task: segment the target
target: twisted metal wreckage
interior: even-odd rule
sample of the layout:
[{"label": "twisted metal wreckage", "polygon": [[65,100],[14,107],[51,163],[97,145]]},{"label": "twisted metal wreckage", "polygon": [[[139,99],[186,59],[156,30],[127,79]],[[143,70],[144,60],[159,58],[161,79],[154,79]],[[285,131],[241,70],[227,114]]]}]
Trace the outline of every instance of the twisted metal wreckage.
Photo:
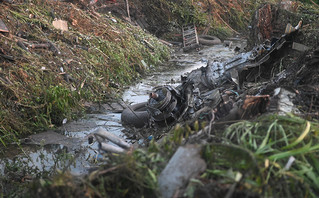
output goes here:
[{"label": "twisted metal wreckage", "polygon": [[[256,95],[247,95],[243,88],[243,82],[249,79],[253,79],[260,75],[260,66],[266,67],[270,64],[263,64],[275,58],[278,59],[278,55],[288,47],[293,41],[294,36],[302,26],[301,20],[295,28],[288,23],[284,34],[279,38],[273,38],[270,42],[269,40],[255,47],[249,52],[239,54],[233,58],[224,62],[212,62],[208,61],[207,66],[192,71],[185,76],[181,76],[182,83],[175,88],[171,86],[167,85],[155,87],[153,92],[149,94],[148,101],[129,106],[121,113],[121,120],[124,125],[132,126],[137,128],[150,127],[161,127],[188,120],[195,120],[199,118],[215,121],[246,119],[265,112],[270,102],[270,95],[261,95],[262,91],[262,87]],[[95,135],[101,144],[101,149],[105,151],[118,152],[123,152],[130,147],[124,141],[117,137],[115,142],[112,135],[104,130],[99,130]],[[105,137],[122,148],[103,143]],[[275,90],[274,96],[279,94],[280,91]],[[273,68],[265,68],[270,71]],[[118,145],[118,140],[122,142]]]},{"label": "twisted metal wreckage", "polygon": [[[288,24],[284,35],[279,38],[273,38],[270,42],[269,40],[257,46],[248,52],[239,54],[232,59],[224,62],[208,62],[206,67],[194,70],[186,76],[182,76],[182,84],[175,88],[171,86],[167,85],[156,87],[154,92],[150,93],[150,97],[148,101],[131,106],[123,111],[121,119],[124,124],[131,125],[139,128],[147,126],[149,127],[156,126],[164,126],[178,122],[182,120],[187,120],[197,118],[200,114],[210,111],[215,120],[226,120],[246,118],[256,115],[265,111],[270,99],[270,95],[265,95],[245,96],[242,89],[242,85],[245,79],[249,78],[252,73],[246,72],[251,69],[260,66],[279,52],[284,49],[287,43],[291,43],[293,39],[293,35],[300,29],[302,22],[301,20],[295,28]],[[233,90],[234,84],[237,90]]]}]

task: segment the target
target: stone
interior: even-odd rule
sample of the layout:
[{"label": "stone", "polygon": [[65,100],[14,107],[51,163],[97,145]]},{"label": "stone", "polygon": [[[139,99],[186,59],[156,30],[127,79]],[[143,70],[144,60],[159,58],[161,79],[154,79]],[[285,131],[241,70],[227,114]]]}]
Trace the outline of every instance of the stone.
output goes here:
[{"label": "stone", "polygon": [[190,179],[197,176],[206,169],[206,165],[205,161],[201,158],[200,154],[201,150],[201,146],[195,145],[188,145],[179,147],[175,153],[159,176],[158,181],[159,188],[163,198],[171,198],[175,193],[178,189],[185,187]]}]

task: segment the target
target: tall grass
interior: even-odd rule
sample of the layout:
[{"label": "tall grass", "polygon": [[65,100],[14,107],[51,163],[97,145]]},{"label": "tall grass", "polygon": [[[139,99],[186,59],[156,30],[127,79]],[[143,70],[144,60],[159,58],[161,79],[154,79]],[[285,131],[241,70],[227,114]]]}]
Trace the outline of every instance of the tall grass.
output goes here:
[{"label": "tall grass", "polygon": [[[225,141],[234,144],[251,151],[259,163],[259,167],[264,182],[260,184],[259,188],[270,186],[264,193],[268,196],[272,195],[286,197],[296,193],[304,196],[308,194],[315,198],[319,191],[319,173],[318,169],[319,137],[319,123],[307,121],[292,115],[284,116],[272,115],[270,116],[264,116],[253,122],[249,121],[242,121],[229,126],[224,133],[225,137]],[[282,188],[276,194],[272,190],[277,188]],[[300,186],[296,189],[295,184]]]}]

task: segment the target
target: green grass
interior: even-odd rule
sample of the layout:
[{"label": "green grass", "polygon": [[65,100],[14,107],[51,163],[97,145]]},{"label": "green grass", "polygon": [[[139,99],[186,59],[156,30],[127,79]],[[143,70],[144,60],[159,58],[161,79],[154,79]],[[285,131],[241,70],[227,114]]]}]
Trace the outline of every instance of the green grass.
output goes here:
[{"label": "green grass", "polygon": [[[3,61],[0,74],[8,79],[1,79],[0,118],[0,144],[4,145],[28,134],[41,131],[61,125],[63,118],[70,120],[74,119],[83,112],[82,104],[86,101],[101,102],[109,100],[119,96],[124,87],[142,76],[149,68],[142,65],[142,60],[149,65],[156,66],[169,57],[169,49],[161,43],[153,36],[136,27],[117,19],[117,24],[110,20],[113,15],[103,15],[94,19],[89,11],[76,8],[67,3],[59,2],[54,5],[54,14],[52,8],[53,2],[47,1],[32,1],[32,3],[11,4],[7,5],[0,4],[2,18],[6,18],[5,22],[13,36],[22,34],[24,38],[1,36],[0,41],[4,51],[17,59],[13,62]],[[51,49],[31,49],[27,52],[17,45],[17,39],[27,43],[43,43],[50,41],[62,54],[57,54]],[[69,31],[61,33],[61,31],[54,28],[52,24],[53,14],[57,17],[67,21],[69,26]],[[73,25],[74,19],[79,20],[78,25]],[[64,78],[67,73],[71,80]],[[65,73],[61,73],[61,67]]]},{"label": "green grass", "polygon": [[[269,196],[274,195],[274,196],[287,197],[295,193],[304,196],[316,197],[316,195],[319,191],[318,181],[319,174],[318,169],[318,165],[319,139],[318,135],[319,131],[319,124],[316,122],[311,122],[291,115],[285,116],[272,115],[268,116],[263,116],[255,121],[242,121],[229,126],[224,133],[225,141],[249,150],[253,153],[254,158],[258,161],[260,171],[264,182],[259,184],[259,188],[269,186],[265,193]],[[293,157],[295,160],[290,167],[286,167],[287,161]],[[277,188],[282,188],[276,193],[271,191]],[[297,189],[294,184],[299,184]],[[288,189],[286,192],[282,189]]]}]

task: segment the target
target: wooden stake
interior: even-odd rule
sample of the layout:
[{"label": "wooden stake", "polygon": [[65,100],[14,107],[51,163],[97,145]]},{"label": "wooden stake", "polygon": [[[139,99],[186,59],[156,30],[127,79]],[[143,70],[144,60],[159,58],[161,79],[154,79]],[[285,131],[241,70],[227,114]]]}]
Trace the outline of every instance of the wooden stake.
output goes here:
[{"label": "wooden stake", "polygon": [[128,0],[125,0],[126,4],[127,13],[129,21],[131,21],[129,9],[129,4]]}]

